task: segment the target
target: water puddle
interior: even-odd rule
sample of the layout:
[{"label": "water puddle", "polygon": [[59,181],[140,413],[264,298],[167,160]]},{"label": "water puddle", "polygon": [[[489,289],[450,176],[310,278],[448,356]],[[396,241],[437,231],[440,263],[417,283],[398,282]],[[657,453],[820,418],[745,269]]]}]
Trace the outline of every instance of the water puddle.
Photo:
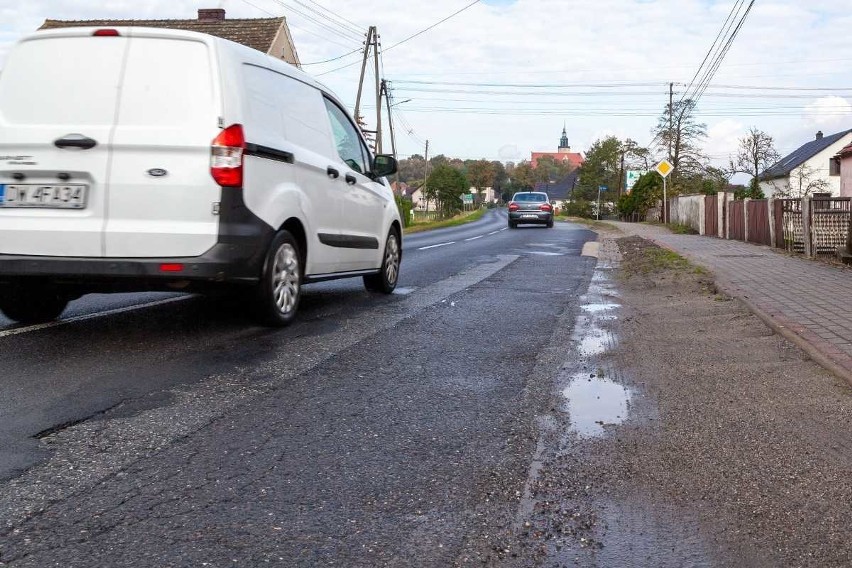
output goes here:
[{"label": "water puddle", "polygon": [[626,420],[629,411],[628,407],[632,394],[628,388],[609,379],[585,373],[575,375],[569,384],[562,392],[565,398],[572,429],[580,436],[589,437],[602,436],[605,432],[605,427],[619,424]]}]

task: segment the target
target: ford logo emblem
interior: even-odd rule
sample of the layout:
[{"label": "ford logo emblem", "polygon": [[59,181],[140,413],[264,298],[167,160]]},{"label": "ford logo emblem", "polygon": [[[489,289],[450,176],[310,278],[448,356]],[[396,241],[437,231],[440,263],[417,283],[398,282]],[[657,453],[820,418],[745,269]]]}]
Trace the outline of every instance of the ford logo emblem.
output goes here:
[{"label": "ford logo emblem", "polygon": [[149,169],[147,172],[150,176],[155,177],[161,177],[166,176],[168,172],[164,169],[158,168],[152,168],[154,169]]}]

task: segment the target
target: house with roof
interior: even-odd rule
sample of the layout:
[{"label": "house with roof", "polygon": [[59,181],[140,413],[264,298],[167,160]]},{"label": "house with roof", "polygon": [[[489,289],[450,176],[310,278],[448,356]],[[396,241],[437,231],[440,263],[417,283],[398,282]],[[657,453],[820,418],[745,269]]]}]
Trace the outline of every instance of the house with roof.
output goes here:
[{"label": "house with roof", "polygon": [[130,26],[174,29],[204,33],[226,39],[250,47],[299,67],[300,63],[294,42],[285,17],[238,19],[226,19],[225,9],[215,9],[199,9],[197,19],[99,20],[59,20],[47,19],[39,29],[43,30],[72,27],[125,27]]},{"label": "house with roof", "polygon": [[566,127],[564,125],[557,152],[531,152],[530,166],[533,168],[537,167],[539,159],[546,157],[551,157],[558,163],[569,165],[572,170],[575,170],[583,164],[584,159],[581,153],[576,152],[572,152],[567,135]]},{"label": "house with roof", "polygon": [[548,182],[537,182],[534,187],[533,191],[541,191],[546,192],[552,201],[561,202],[566,202],[573,199],[573,193],[579,181],[579,173],[575,168],[566,176],[559,180]]},{"label": "house with roof", "polygon": [[852,142],[842,148],[836,157],[840,164],[840,197],[852,197]]},{"label": "house with roof", "polygon": [[768,168],[759,177],[759,186],[766,197],[791,197],[795,198],[818,194],[828,194],[839,197],[841,189],[840,160],[837,155],[846,146],[852,143],[852,129],[825,136],[821,131],[817,132],[814,140],[809,141]]}]

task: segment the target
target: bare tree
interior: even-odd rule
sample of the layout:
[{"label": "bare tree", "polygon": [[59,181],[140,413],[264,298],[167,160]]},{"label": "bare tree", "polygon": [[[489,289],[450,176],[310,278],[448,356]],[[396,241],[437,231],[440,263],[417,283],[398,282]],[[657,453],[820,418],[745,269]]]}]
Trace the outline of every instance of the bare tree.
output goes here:
[{"label": "bare tree", "polygon": [[759,174],[780,159],[780,155],[775,148],[772,136],[752,126],[744,137],[740,138],[737,153],[730,161],[730,174],[743,173],[751,176],[749,193],[751,197],[759,197]]},{"label": "bare tree", "polygon": [[799,198],[803,198],[814,193],[827,192],[831,189],[828,181],[819,176],[819,172],[814,168],[807,165],[807,163],[803,163],[790,172],[788,183],[780,185],[774,181],[771,182],[774,188],[774,194],[776,197]]},{"label": "bare tree", "polygon": [[678,186],[680,179],[698,173],[703,170],[707,160],[699,145],[706,136],[706,124],[697,122],[693,115],[696,103],[690,99],[685,99],[666,106],[664,113],[659,118],[657,127],[654,131],[658,149],[667,152],[671,148],[669,159],[674,167],[671,177],[671,184],[673,188]]}]

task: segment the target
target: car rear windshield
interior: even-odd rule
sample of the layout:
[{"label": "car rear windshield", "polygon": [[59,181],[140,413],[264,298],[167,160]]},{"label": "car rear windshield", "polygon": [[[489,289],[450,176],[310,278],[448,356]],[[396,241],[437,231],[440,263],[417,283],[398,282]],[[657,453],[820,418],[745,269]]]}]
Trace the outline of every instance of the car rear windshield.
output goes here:
[{"label": "car rear windshield", "polygon": [[513,201],[520,202],[543,202],[547,201],[547,196],[543,193],[520,193],[514,195]]}]

